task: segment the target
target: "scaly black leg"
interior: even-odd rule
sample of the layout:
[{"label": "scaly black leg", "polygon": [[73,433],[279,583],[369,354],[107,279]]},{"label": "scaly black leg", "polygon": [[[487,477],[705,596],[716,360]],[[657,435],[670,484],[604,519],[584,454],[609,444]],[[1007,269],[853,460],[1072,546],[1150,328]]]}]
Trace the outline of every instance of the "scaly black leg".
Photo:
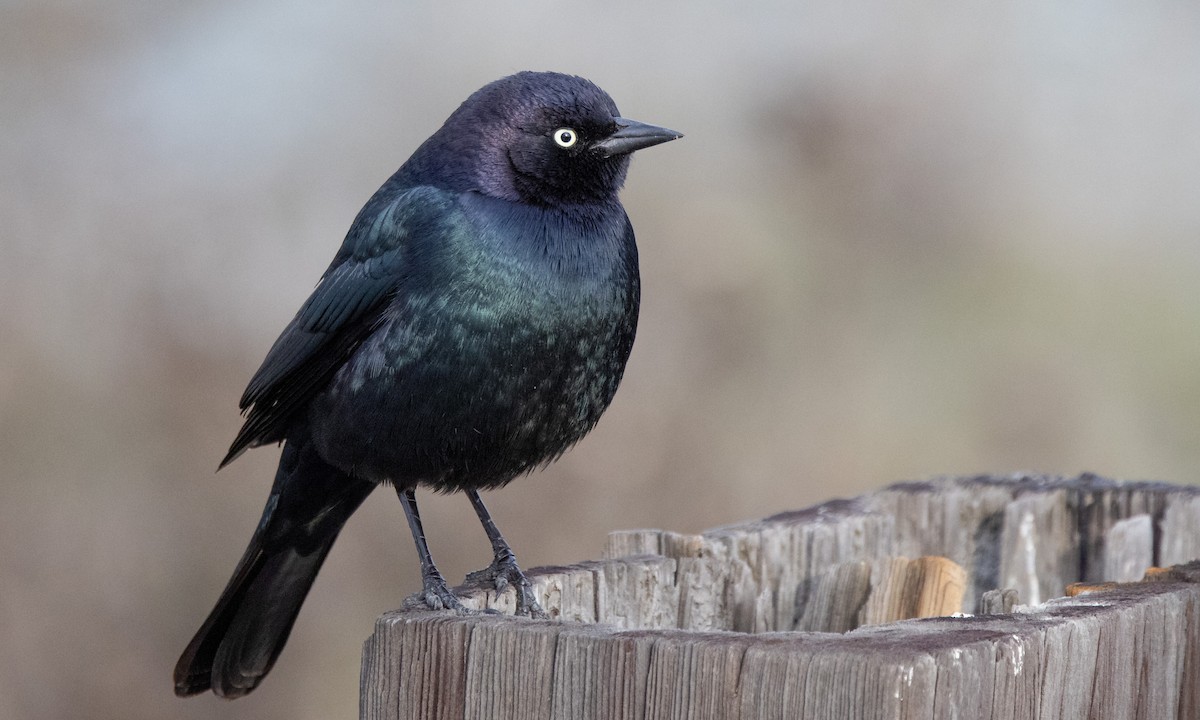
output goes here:
[{"label": "scaly black leg", "polygon": [[415,499],[414,489],[403,490],[397,487],[397,493],[403,505],[408,522],[417,550],[422,570],[423,590],[405,602],[408,607],[413,600],[422,603],[432,610],[450,609],[461,615],[470,613],[447,585],[434,563],[427,544]]},{"label": "scaly black leg", "polygon": [[534,596],[531,584],[519,568],[513,551],[504,539],[490,516],[477,491],[468,489],[467,494],[492,545],[494,556],[493,562],[485,569],[469,573],[466,579],[467,583],[491,582],[498,592],[503,592],[511,582],[515,587],[517,595],[516,614],[539,618],[548,617]]}]

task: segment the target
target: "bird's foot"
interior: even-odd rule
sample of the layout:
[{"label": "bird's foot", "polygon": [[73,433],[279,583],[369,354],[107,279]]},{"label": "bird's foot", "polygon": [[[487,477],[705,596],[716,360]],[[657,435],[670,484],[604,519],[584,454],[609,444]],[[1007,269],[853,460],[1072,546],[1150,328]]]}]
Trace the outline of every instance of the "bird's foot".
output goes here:
[{"label": "bird's foot", "polygon": [[490,585],[499,593],[505,592],[511,584],[515,589],[517,602],[514,615],[526,616],[536,619],[548,619],[548,615],[539,604],[534,594],[532,585],[520,569],[513,554],[509,552],[497,556],[488,567],[467,574],[465,584]]},{"label": "bird's foot", "polygon": [[464,606],[442,577],[438,576],[426,576],[423,581],[423,590],[406,598],[403,605],[404,609],[450,610],[459,615],[466,615],[472,612]]}]

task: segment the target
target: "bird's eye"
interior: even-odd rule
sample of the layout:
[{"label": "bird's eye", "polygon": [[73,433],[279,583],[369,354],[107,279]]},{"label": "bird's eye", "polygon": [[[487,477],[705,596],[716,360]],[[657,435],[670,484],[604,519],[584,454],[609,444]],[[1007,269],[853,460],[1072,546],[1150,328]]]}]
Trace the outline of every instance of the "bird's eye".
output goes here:
[{"label": "bird's eye", "polygon": [[569,148],[576,144],[579,135],[573,130],[569,128],[561,128],[554,131],[552,135],[557,145],[563,148]]}]

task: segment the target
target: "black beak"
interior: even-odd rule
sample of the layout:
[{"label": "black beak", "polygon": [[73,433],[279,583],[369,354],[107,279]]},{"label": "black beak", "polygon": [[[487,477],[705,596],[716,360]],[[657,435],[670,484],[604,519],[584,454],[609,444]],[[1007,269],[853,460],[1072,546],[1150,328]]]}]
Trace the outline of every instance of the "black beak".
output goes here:
[{"label": "black beak", "polygon": [[616,116],[614,120],[618,129],[606,138],[593,143],[593,148],[598,149],[604,158],[628,154],[641,149],[683,137],[682,133],[669,129]]}]

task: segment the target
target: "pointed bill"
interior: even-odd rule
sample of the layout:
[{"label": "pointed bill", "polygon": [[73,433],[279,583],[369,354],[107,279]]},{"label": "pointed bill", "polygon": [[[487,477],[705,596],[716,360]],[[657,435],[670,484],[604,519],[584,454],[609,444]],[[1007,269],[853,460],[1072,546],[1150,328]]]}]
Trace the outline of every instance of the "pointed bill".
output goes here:
[{"label": "pointed bill", "polygon": [[625,118],[618,117],[614,119],[619,129],[607,137],[594,143],[593,147],[601,152],[606,157],[628,154],[632,152],[683,137],[681,132]]}]

